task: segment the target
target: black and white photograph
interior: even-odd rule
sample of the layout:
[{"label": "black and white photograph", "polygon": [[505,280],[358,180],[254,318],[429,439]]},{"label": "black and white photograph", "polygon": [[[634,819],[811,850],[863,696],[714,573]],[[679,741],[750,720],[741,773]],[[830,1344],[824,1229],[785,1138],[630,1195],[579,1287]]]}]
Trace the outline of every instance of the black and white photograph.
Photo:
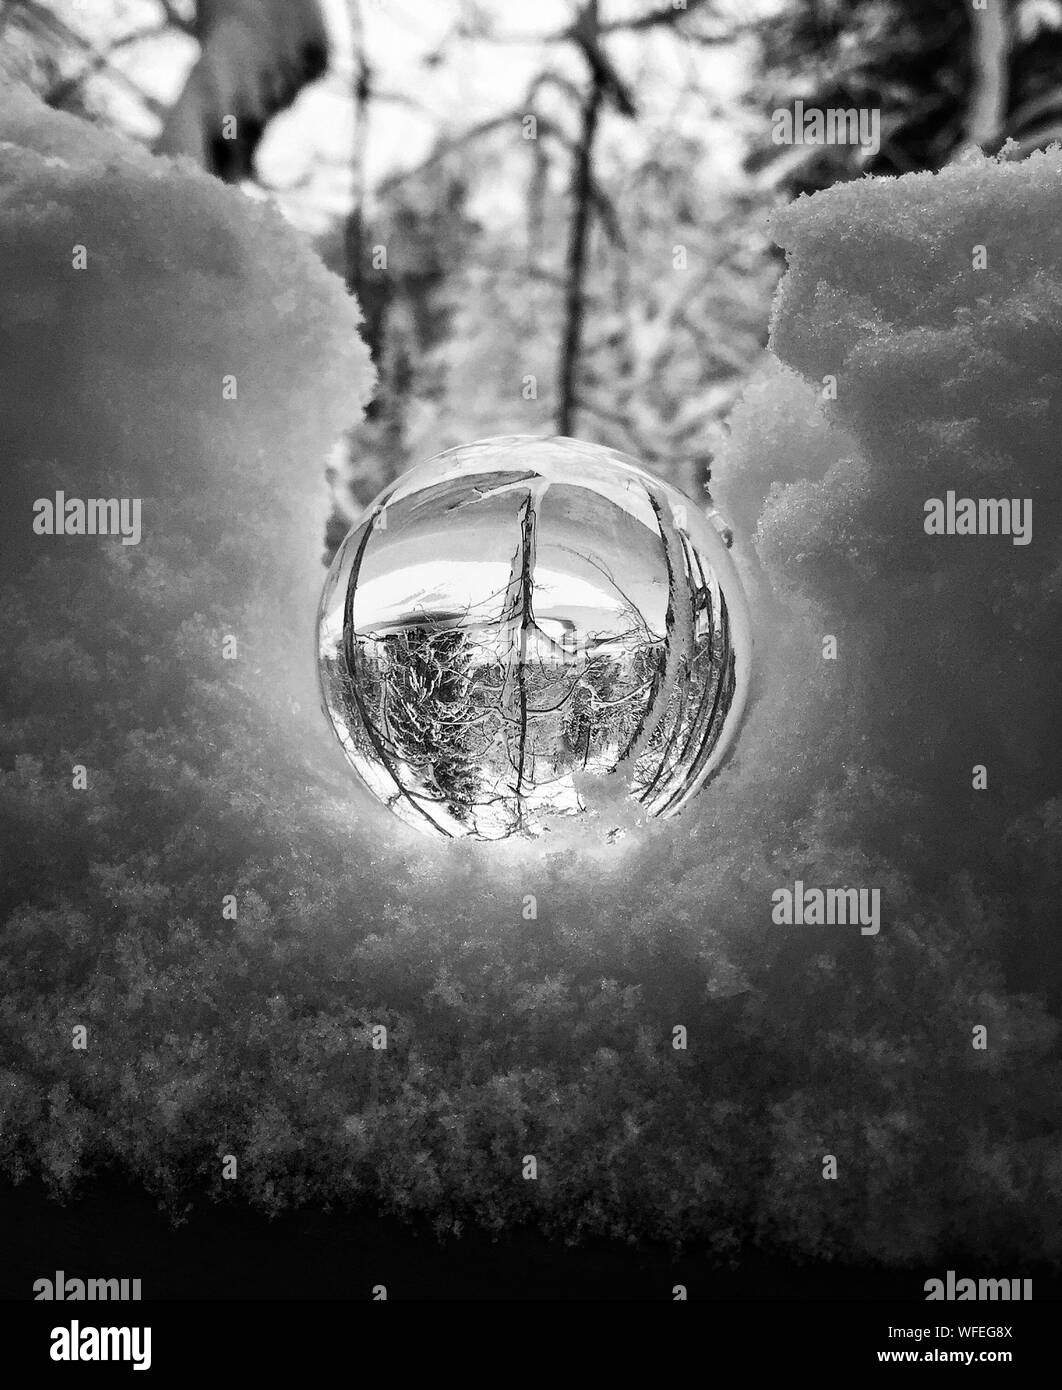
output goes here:
[{"label": "black and white photograph", "polygon": [[[704,1370],[812,1374],[892,1363],[1051,1365],[1051,1305],[1062,1297],[1062,0],[0,0],[0,1322],[11,1385],[98,1374],[331,1373],[343,1337],[428,1337],[430,1321],[335,1303],[697,1301],[715,1306],[665,1323],[702,1343]],[[657,1375],[654,1322],[607,1342],[644,1346]]]}]

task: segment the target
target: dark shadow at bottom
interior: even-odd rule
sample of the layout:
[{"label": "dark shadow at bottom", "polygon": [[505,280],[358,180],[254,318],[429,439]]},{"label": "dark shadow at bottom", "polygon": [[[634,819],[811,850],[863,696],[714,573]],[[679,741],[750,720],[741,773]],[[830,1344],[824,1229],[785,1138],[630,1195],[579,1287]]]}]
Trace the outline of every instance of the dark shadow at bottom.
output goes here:
[{"label": "dark shadow at bottom", "polygon": [[440,1242],[429,1232],[372,1212],[307,1210],[269,1218],[244,1206],[201,1203],[176,1230],[148,1195],[131,1185],[108,1179],[94,1183],[66,1206],[51,1200],[39,1184],[0,1185],[0,1299],[32,1300],[34,1281],[64,1271],[66,1278],[140,1278],[143,1300],[371,1300],[375,1286],[386,1286],[388,1299],[453,1300],[672,1300],[676,1284],[686,1286],[689,1300],[748,1299],[924,1300],[923,1282],[955,1269],[960,1277],[1032,1277],[1036,1301],[1062,1298],[1062,1278],[1045,1268],[993,1269],[960,1254],[935,1260],[933,1268],[881,1269],[796,1261],[754,1249],[730,1270],[694,1249],[675,1257],[665,1248],[596,1241],[570,1247],[529,1230],[516,1230],[495,1241],[478,1231]]}]

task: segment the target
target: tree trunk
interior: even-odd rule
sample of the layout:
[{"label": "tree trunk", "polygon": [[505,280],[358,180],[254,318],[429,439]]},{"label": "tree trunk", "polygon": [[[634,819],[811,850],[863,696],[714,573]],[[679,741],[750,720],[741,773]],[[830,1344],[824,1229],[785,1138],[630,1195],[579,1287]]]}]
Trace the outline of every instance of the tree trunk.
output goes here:
[{"label": "tree trunk", "polygon": [[972,39],[972,79],[973,85],[966,123],[966,137],[969,142],[982,148],[989,147],[998,140],[1003,128],[1007,107],[1009,79],[1009,19],[1006,9],[1006,0],[991,0],[986,9],[971,11]]}]

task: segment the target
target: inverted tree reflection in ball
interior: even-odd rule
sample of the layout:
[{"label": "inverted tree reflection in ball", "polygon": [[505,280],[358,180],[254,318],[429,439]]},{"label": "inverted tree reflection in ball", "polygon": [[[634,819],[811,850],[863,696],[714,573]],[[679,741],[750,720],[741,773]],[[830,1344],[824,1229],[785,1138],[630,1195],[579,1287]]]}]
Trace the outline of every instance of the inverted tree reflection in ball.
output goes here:
[{"label": "inverted tree reflection in ball", "polygon": [[549,817],[582,812],[579,774],[616,775],[651,815],[673,815],[703,784],[732,744],[747,688],[749,641],[743,596],[730,558],[714,524],[680,493],[617,452],[567,439],[518,437],[483,441],[448,452],[412,470],[383,493],[344,541],[328,573],[319,616],[319,668],[326,709],[349,760],[372,793],[404,821],[431,834],[492,840],[539,833]]}]

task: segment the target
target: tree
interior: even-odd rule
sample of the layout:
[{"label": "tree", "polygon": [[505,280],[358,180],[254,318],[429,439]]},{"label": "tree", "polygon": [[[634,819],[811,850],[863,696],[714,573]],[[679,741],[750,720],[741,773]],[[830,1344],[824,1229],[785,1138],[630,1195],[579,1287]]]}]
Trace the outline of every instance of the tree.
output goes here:
[{"label": "tree", "polygon": [[[660,62],[681,74],[668,99],[693,109],[711,104],[696,60],[700,48],[728,43],[737,31],[708,4],[650,9],[617,19],[610,4],[573,5],[570,22],[555,31],[513,34],[492,10],[472,6],[426,62],[456,65],[468,56],[528,50],[526,86],[514,102],[474,120],[444,124],[427,156],[368,187],[364,178],[366,133],[381,100],[397,100],[378,61],[361,50],[354,80],[359,129],[355,161],[356,202],[343,239],[330,237],[324,254],[358,292],[381,382],[367,420],[351,440],[353,502],[357,508],[412,461],[474,437],[503,433],[574,432],[635,454],[696,495],[708,478],[713,432],[763,351],[766,312],[775,277],[757,221],[765,200],[736,197],[717,183],[710,135],[676,132],[657,112],[640,118],[642,86],[659,106]],[[497,183],[522,199],[522,215],[479,226],[469,211],[484,188]],[[352,516],[341,489],[328,547],[338,544]],[[373,263],[373,247],[390,249],[386,270]]]},{"label": "tree", "polygon": [[758,98],[766,105],[803,100],[808,107],[881,110],[881,148],[876,153],[853,145],[780,147],[770,145],[770,122],[765,119],[763,144],[750,157],[749,168],[765,185],[781,187],[791,194],[810,192],[863,173],[892,174],[939,169],[969,144],[993,153],[1012,138],[1021,156],[1062,137],[1062,82],[1058,77],[1062,55],[1062,4],[1057,0],[992,0],[983,10],[949,0],[858,0],[842,5],[829,0],[798,0],[758,27],[761,81]]},{"label": "tree", "polygon": [[[268,122],[326,69],[330,52],[319,0],[195,0],[194,7],[174,0],[137,0],[93,16],[92,38],[80,17],[56,0],[6,0],[0,9],[0,32],[5,40],[4,69],[37,89],[48,104],[86,116],[111,118],[103,92],[113,87],[127,103],[130,95],[146,117],[162,126],[154,144],[159,153],[189,156],[199,165],[229,182],[255,178],[254,155]],[[200,52],[176,101],[168,108],[142,86],[119,59],[152,40],[180,37],[198,42]],[[130,26],[126,13],[143,21]]]},{"label": "tree", "polygon": [[191,155],[202,167],[232,183],[253,176],[253,157],[269,119],[292,102],[303,87],[324,73],[328,59],[328,43],[318,0],[197,0],[193,31],[200,44],[201,53],[156,142],[158,153]]}]

